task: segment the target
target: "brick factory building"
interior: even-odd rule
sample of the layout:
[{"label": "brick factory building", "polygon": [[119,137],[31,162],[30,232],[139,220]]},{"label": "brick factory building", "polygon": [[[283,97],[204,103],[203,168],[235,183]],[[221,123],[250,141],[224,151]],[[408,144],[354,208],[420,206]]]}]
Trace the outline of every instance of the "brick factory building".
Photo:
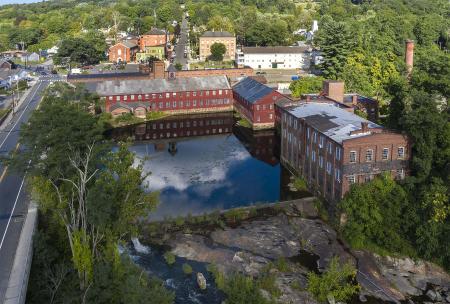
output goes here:
[{"label": "brick factory building", "polygon": [[147,112],[158,111],[173,113],[189,113],[208,112],[233,111],[233,96],[231,88],[227,79],[225,76],[212,76],[210,77],[199,77],[164,79],[164,78],[141,80],[123,80],[119,82],[112,80],[95,83],[88,83],[88,89],[97,93],[105,102],[105,110],[115,116],[121,115],[125,113],[132,113],[136,116],[141,118],[145,117]]},{"label": "brick factory building", "polygon": [[225,31],[206,31],[199,39],[199,54],[200,60],[206,60],[211,54],[210,47],[215,43],[221,43],[225,45],[226,49],[224,56],[224,60],[234,60],[236,51],[236,39],[235,35]]},{"label": "brick factory building", "polygon": [[378,125],[334,105],[326,103],[303,103],[301,104],[279,108],[281,115],[281,161],[292,170],[305,178],[311,190],[332,202],[339,201],[354,183],[363,183],[371,180],[378,174],[386,172],[397,179],[403,179],[408,172],[408,166],[411,150],[409,140],[405,135],[389,131]]},{"label": "brick factory building", "polygon": [[275,117],[275,103],[284,98],[282,94],[271,88],[249,77],[247,77],[233,86],[233,94],[236,109],[251,123],[254,129],[266,128],[270,128],[274,127]]}]

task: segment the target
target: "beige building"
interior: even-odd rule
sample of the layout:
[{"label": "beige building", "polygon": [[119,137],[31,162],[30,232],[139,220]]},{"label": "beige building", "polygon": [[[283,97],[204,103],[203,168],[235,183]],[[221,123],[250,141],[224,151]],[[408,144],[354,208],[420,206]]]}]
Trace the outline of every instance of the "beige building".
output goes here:
[{"label": "beige building", "polygon": [[223,43],[226,48],[226,52],[224,56],[224,60],[234,60],[236,51],[236,37],[232,34],[228,32],[222,31],[206,31],[200,38],[200,43],[199,52],[200,60],[204,60],[211,55],[210,48],[214,43]]}]

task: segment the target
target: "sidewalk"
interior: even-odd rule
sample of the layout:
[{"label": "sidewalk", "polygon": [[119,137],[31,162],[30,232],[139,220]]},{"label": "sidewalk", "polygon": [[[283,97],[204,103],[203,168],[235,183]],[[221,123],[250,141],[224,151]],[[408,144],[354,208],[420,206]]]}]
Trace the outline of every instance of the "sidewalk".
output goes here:
[{"label": "sidewalk", "polygon": [[[19,100],[14,108],[14,111],[11,111],[7,116],[5,120],[1,123],[0,124],[0,131],[4,130],[10,123],[13,117],[13,112],[16,113],[18,112],[21,106],[25,100],[29,95],[35,88],[38,83],[39,82],[35,80],[30,83],[31,85],[29,89],[21,94],[20,100]],[[10,103],[4,108],[8,108],[12,101],[10,101]]]}]

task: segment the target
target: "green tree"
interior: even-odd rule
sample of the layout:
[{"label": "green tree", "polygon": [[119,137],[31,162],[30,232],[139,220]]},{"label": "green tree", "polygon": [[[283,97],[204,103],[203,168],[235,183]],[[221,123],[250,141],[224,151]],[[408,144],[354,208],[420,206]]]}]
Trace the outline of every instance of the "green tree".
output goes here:
[{"label": "green tree", "polygon": [[342,264],[337,257],[333,257],[326,271],[321,275],[311,272],[308,273],[308,286],[307,290],[320,302],[326,302],[328,297],[332,297],[337,301],[347,301],[354,295],[358,293],[360,287],[356,282],[356,269],[351,264],[347,263]]},{"label": "green tree", "polygon": [[217,43],[212,44],[210,48],[211,54],[211,60],[218,61],[223,61],[224,54],[226,53],[226,47],[223,43],[219,43],[215,42]]},{"label": "green tree", "polygon": [[224,16],[216,15],[209,19],[209,20],[206,26],[208,30],[222,31],[226,31],[232,33],[234,32],[234,28],[233,24],[228,17]]},{"label": "green tree", "polygon": [[289,87],[292,93],[292,96],[297,98],[302,96],[304,94],[313,93],[317,93],[321,90],[323,81],[324,81],[324,78],[320,77],[302,77],[298,80],[296,80],[291,83]]},{"label": "green tree", "polygon": [[95,48],[97,46],[94,42],[90,42],[84,39],[80,38],[72,38],[70,39],[63,40],[57,54],[54,57],[54,62],[57,64],[61,64],[65,63],[67,59],[72,63],[82,65],[96,64],[100,62],[100,60],[104,59],[104,49],[103,52]]},{"label": "green tree", "polygon": [[323,55],[323,61],[321,65],[321,68],[326,78],[333,79],[337,79],[341,77],[353,44],[352,34],[347,24],[343,22],[336,22],[329,18],[324,17],[317,35],[316,42],[320,48]]},{"label": "green tree", "polygon": [[348,193],[347,193],[339,204],[340,208],[345,215],[346,221],[343,225],[342,232],[345,239],[355,248],[371,248],[376,249],[380,248],[389,250],[393,252],[412,253],[410,245],[403,237],[410,227],[407,223],[408,196],[401,186],[396,183],[389,175],[383,175],[368,183],[353,185]]}]

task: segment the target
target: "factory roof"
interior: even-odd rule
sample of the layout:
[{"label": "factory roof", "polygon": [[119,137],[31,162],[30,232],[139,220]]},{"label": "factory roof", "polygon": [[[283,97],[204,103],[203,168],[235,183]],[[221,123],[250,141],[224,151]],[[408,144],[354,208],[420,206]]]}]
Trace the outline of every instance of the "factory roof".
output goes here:
[{"label": "factory roof", "polygon": [[233,86],[233,91],[239,95],[244,99],[250,103],[254,103],[266,96],[274,91],[273,89],[249,77],[247,77]]},{"label": "factory roof", "polygon": [[295,106],[287,107],[286,110],[294,116],[302,119],[309,125],[338,143],[341,143],[345,140],[370,135],[370,132],[363,133],[353,132],[356,131],[361,130],[362,123],[367,123],[369,129],[382,129],[383,127],[367,120],[357,115],[342,109],[333,104],[321,103],[303,103]]},{"label": "factory roof", "polygon": [[96,92],[101,96],[134,94],[151,93],[178,92],[189,91],[215,90],[220,89],[230,89],[230,86],[226,76],[212,76],[208,77],[201,77],[179,78],[171,80],[161,79],[126,80],[110,80],[89,84],[89,89]]}]

